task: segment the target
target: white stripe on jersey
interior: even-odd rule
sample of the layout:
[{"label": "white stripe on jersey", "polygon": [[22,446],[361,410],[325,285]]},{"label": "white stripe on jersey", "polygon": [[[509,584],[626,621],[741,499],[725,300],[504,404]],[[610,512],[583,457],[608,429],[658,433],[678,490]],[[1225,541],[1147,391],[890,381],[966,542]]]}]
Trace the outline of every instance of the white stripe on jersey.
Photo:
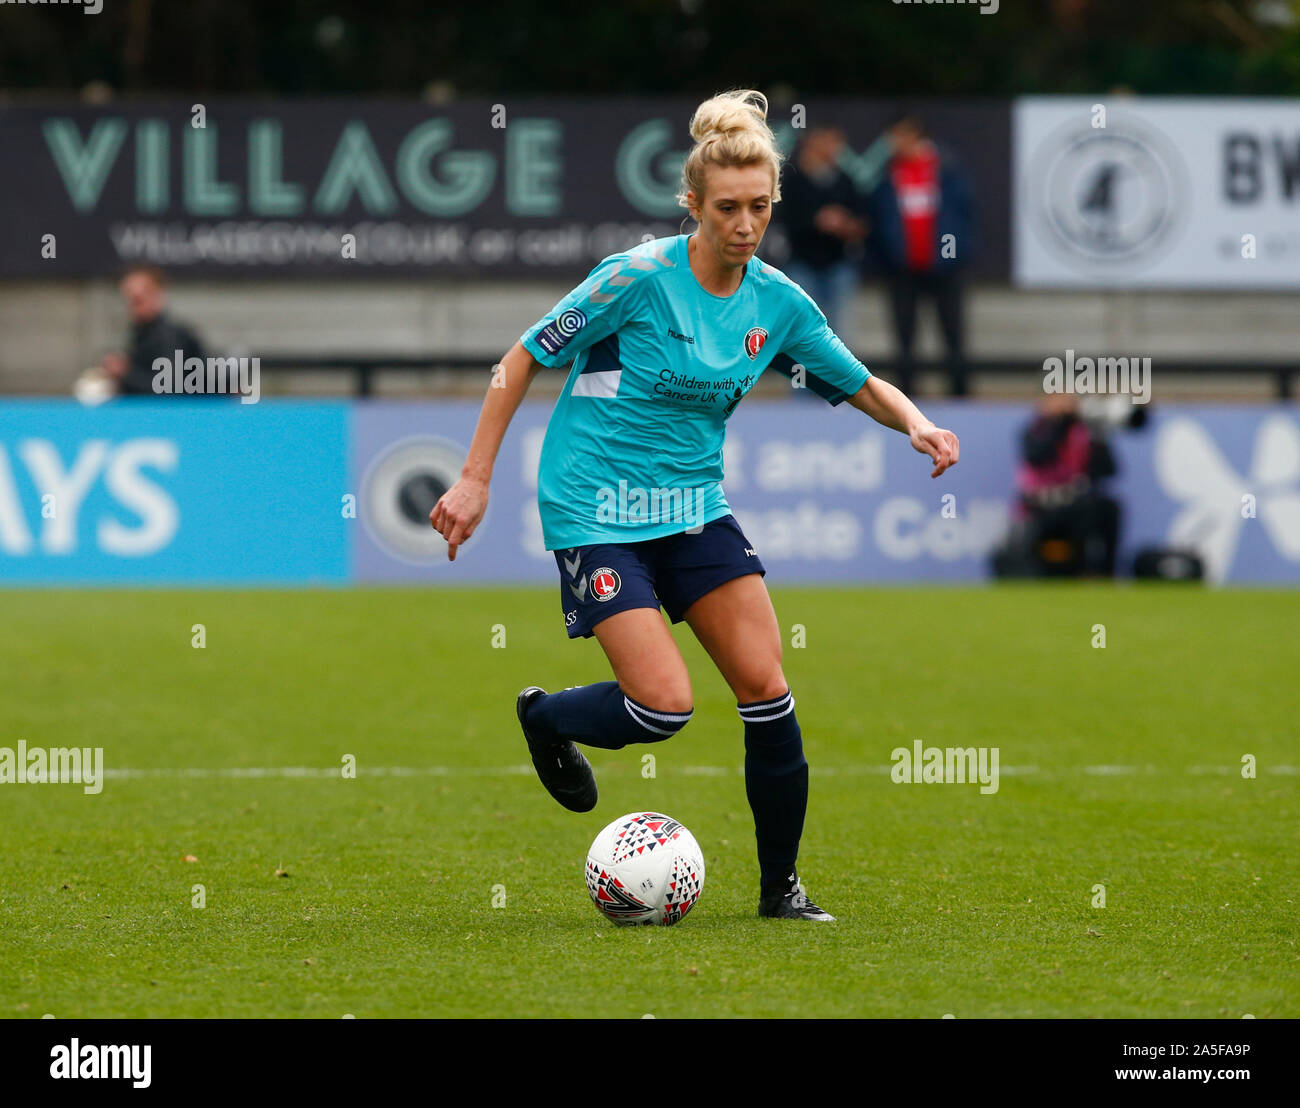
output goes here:
[{"label": "white stripe on jersey", "polygon": [[622,370],[606,371],[580,374],[572,389],[572,396],[579,396],[608,398],[617,396]]}]

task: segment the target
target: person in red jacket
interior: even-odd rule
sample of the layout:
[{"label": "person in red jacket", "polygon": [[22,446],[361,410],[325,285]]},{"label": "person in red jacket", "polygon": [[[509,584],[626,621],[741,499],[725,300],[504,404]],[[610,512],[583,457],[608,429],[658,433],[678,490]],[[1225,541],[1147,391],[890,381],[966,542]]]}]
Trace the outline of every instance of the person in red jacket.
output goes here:
[{"label": "person in red jacket", "polygon": [[901,113],[885,132],[893,153],[870,197],[872,228],[870,246],[886,272],[898,350],[898,387],[907,394],[913,391],[914,362],[913,353],[918,302],[924,295],[934,302],[947,350],[952,396],[967,395],[961,272],[974,254],[974,223],[972,195],[966,176],[951,157],[929,139],[925,124],[913,114]]}]

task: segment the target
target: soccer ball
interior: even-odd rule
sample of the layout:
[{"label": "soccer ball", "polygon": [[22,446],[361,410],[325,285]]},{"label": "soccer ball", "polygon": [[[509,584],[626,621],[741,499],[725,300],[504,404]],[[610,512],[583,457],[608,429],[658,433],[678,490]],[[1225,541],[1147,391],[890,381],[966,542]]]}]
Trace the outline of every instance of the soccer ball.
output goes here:
[{"label": "soccer ball", "polygon": [[586,864],[586,883],[593,903],[604,916],[618,925],[671,925],[682,919],[698,900],[704,884],[705,870],[702,854],[694,836],[678,822],[662,814],[647,812],[627,814],[613,821],[598,834],[591,847]]}]

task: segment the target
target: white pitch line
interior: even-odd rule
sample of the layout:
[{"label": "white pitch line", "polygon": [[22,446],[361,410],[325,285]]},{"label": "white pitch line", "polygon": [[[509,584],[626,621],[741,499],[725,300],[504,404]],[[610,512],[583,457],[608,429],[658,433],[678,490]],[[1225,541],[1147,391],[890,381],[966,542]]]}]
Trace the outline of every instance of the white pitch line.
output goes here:
[{"label": "white pitch line", "polygon": [[[106,768],[102,773],[107,778],[338,778],[342,776],[342,767],[321,767],[283,766],[277,767],[170,768]],[[439,766],[409,767],[356,767],[358,776],[418,777],[423,776],[489,776],[526,775],[534,772],[533,767],[520,765],[499,767],[461,767]]]},{"label": "white pitch line", "polygon": [[[342,776],[342,767],[274,766],[270,767],[168,768],[104,768],[103,777],[117,779],[168,778],[220,778],[243,779],[278,778],[337,778]],[[460,766],[368,767],[357,765],[356,776],[375,777],[462,777],[529,776],[535,771],[531,765],[466,767]],[[1040,766],[1001,766],[1000,775],[1025,776],[1040,774],[1047,776],[1082,774],[1092,776],[1115,776],[1177,772],[1156,766],[1097,765],[1043,770]],[[889,775],[894,767],[889,764],[859,764],[836,766],[811,766],[811,772],[818,776]],[[689,766],[665,767],[670,772],[690,776],[743,776],[743,766]],[[1240,772],[1239,765],[1185,766],[1183,772],[1194,775],[1234,776]],[[1300,765],[1266,765],[1258,767],[1260,773],[1293,776],[1300,774]]]}]

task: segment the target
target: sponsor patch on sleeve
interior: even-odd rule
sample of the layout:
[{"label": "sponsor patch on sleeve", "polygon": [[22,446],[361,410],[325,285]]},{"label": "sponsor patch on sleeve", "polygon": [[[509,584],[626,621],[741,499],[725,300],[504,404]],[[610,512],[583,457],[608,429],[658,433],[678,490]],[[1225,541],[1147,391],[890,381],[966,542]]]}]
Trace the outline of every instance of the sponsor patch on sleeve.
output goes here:
[{"label": "sponsor patch on sleeve", "polygon": [[555,320],[547,324],[537,335],[537,342],[548,355],[555,355],[587,324],[587,316],[579,309],[568,309],[560,314]]}]

